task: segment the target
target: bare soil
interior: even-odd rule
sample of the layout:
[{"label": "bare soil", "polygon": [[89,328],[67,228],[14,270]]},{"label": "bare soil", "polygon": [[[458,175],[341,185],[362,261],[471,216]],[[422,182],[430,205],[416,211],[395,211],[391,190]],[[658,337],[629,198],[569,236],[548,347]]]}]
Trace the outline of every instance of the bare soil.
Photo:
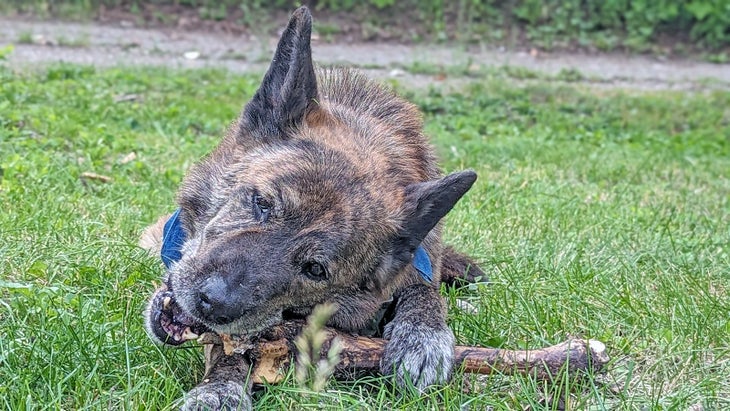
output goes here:
[{"label": "bare soil", "polygon": [[[655,57],[617,54],[593,54],[577,52],[560,52],[548,53],[532,49],[507,49],[499,47],[364,41],[340,37],[334,42],[315,36],[313,48],[314,58],[321,65],[354,65],[376,78],[395,78],[401,84],[417,87],[431,86],[457,88],[504,66],[526,70],[524,77],[514,70],[510,76],[516,81],[529,81],[533,74],[561,81],[580,82],[592,87],[643,90],[669,89],[698,91],[712,89],[730,90],[730,65],[709,63],[690,59],[663,59]],[[15,48],[7,57],[7,64],[18,69],[33,68],[59,62],[86,64],[102,67],[141,65],[186,68],[218,67],[238,72],[264,72],[276,44],[276,34],[286,22],[285,16],[281,20],[281,27],[256,33],[249,30],[224,30],[179,24],[175,27],[139,28],[132,22],[119,17],[105,22],[75,23],[52,21],[38,21],[6,17],[0,19],[0,48],[11,43]],[[579,75],[565,77],[566,72]]]}]

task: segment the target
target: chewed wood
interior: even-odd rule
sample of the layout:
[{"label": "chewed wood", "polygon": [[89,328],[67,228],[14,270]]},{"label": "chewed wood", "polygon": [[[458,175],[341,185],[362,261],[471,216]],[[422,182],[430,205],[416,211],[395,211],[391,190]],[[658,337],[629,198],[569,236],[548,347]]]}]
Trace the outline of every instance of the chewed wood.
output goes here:
[{"label": "chewed wood", "polygon": [[[456,346],[454,368],[467,373],[487,374],[496,373],[507,375],[531,375],[538,379],[544,380],[550,379],[566,368],[570,373],[594,371],[599,372],[605,367],[609,360],[604,343],[595,340],[571,339],[556,345],[533,350],[512,350],[484,347]],[[253,362],[252,380],[254,384],[276,383],[282,380],[296,352],[293,341],[305,324],[301,321],[290,321],[275,327],[265,332],[262,339],[253,344],[247,355]],[[332,342],[335,338],[340,340],[343,350],[334,374],[336,378],[351,379],[378,373],[380,361],[387,341],[383,339],[358,336],[339,332],[331,328],[325,328],[327,337],[320,354],[325,357]],[[200,342],[222,347],[221,339],[214,335],[206,335]],[[221,355],[223,349],[219,349],[219,356],[212,357],[206,349],[206,363],[207,367]],[[227,348],[229,352],[237,351],[237,346]],[[236,344],[235,340],[228,339],[227,344]]]}]

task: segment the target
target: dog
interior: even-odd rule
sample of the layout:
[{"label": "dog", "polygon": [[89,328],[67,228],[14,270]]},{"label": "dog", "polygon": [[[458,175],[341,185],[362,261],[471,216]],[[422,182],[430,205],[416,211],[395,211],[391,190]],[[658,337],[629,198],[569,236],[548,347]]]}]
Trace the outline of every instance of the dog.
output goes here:
[{"label": "dog", "polygon": [[[380,334],[388,341],[380,366],[382,373],[392,375],[397,385],[422,390],[451,378],[455,336],[445,323],[445,305],[438,291],[442,282],[452,283],[484,275],[471,259],[441,244],[441,220],[476,181],[476,172],[468,170],[442,176],[432,147],[422,130],[422,117],[417,107],[354,71],[346,69],[315,69],[311,55],[312,16],[305,6],[294,11],[260,87],[214,151],[189,171],[178,194],[179,211],[164,217],[143,234],[145,248],[160,250],[167,268],[163,286],[153,294],[146,312],[147,331],[155,340],[174,345],[193,338],[205,331],[231,335],[254,335],[289,318],[305,318],[318,304],[333,303],[337,308],[327,325],[352,334]],[[246,366],[234,356],[224,356],[186,397],[184,409],[251,408]],[[390,308],[388,318],[380,318],[384,306]]]}]

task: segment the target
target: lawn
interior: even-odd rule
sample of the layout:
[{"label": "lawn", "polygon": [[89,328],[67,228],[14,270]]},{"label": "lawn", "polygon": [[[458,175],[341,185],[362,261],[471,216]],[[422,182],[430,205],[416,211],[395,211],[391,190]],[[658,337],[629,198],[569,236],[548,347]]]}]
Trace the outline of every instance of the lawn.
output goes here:
[{"label": "lawn", "polygon": [[[427,130],[440,154],[446,171],[475,168],[480,179],[447,219],[446,241],[477,257],[492,282],[460,290],[444,290],[451,309],[449,319],[460,343],[511,348],[537,348],[577,336],[605,341],[612,360],[605,375],[559,376],[550,384],[524,377],[456,375],[453,383],[420,398],[398,396],[379,378],[330,383],[325,393],[313,394],[289,381],[256,393],[255,406],[260,409],[322,408],[327,409],[556,409],[562,396],[569,409],[712,410],[730,408],[730,92],[624,92],[580,88],[580,84],[541,80],[522,83],[494,74],[478,80],[463,93],[442,95],[434,90],[400,90],[424,109]],[[0,395],[0,407],[7,409],[166,409],[202,377],[202,350],[196,345],[171,350],[154,345],[143,332],[141,312],[161,273],[160,263],[135,246],[139,232],[159,215],[174,209],[175,190],[188,167],[209,151],[255,89],[260,75],[240,76],[220,71],[179,71],[143,68],[98,70],[79,66],[60,65],[23,73],[0,67]],[[479,308],[478,316],[458,310],[457,297]],[[82,173],[94,173],[112,180],[99,180]]]}]

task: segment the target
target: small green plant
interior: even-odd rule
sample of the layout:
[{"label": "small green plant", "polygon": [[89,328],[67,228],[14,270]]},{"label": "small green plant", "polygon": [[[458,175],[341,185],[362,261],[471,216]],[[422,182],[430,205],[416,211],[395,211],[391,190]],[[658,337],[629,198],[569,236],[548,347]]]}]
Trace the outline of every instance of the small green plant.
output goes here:
[{"label": "small green plant", "polygon": [[559,80],[569,82],[576,82],[584,80],[585,76],[577,69],[573,68],[562,68],[555,77]]},{"label": "small green plant", "polygon": [[33,36],[32,32],[28,31],[24,31],[20,32],[17,39],[17,43],[20,44],[30,44],[34,43]]},{"label": "small green plant", "polygon": [[686,10],[694,17],[695,21],[691,30],[691,35],[695,38],[702,41],[711,47],[717,48],[730,43],[730,2],[723,0],[691,0],[685,6]]},{"label": "small green plant", "polygon": [[327,332],[323,329],[326,323],[336,310],[336,306],[331,304],[317,305],[307,320],[307,324],[294,342],[297,349],[295,376],[296,381],[301,385],[315,392],[322,391],[334,371],[335,366],[340,362],[339,356],[342,350],[342,346],[338,338],[333,339],[327,351],[326,357],[321,358],[321,351],[328,336]]},{"label": "small green plant", "polygon": [[401,67],[406,71],[412,74],[431,75],[437,75],[442,74],[446,71],[443,65],[426,62],[416,60],[408,64]]},{"label": "small green plant", "polygon": [[228,13],[227,7],[225,3],[218,4],[212,4],[205,6],[199,8],[198,11],[200,18],[206,20],[215,20],[219,21],[223,20],[227,17]]},{"label": "small green plant", "polygon": [[89,46],[90,40],[88,35],[81,35],[73,38],[69,38],[64,36],[59,36],[57,39],[57,44],[62,47],[79,48],[84,48]]},{"label": "small green plant", "polygon": [[5,60],[14,50],[14,46],[11,44],[5,46],[0,48],[0,60]]},{"label": "small green plant", "polygon": [[720,53],[711,53],[707,55],[705,59],[710,62],[712,63],[719,64],[725,64],[729,62],[730,62],[730,58],[728,54],[729,53],[722,52],[718,52]]},{"label": "small green plant", "polygon": [[333,37],[341,32],[340,26],[334,24],[320,23],[315,26],[315,31],[327,41],[331,41]]},{"label": "small green plant", "polygon": [[334,11],[348,11],[353,9],[359,2],[355,0],[320,0],[317,3],[316,9],[321,10],[326,9]]},{"label": "small green plant", "polygon": [[540,77],[540,73],[537,72],[524,67],[518,66],[505,65],[500,67],[500,71],[509,77],[515,79],[519,80],[536,79]]}]

